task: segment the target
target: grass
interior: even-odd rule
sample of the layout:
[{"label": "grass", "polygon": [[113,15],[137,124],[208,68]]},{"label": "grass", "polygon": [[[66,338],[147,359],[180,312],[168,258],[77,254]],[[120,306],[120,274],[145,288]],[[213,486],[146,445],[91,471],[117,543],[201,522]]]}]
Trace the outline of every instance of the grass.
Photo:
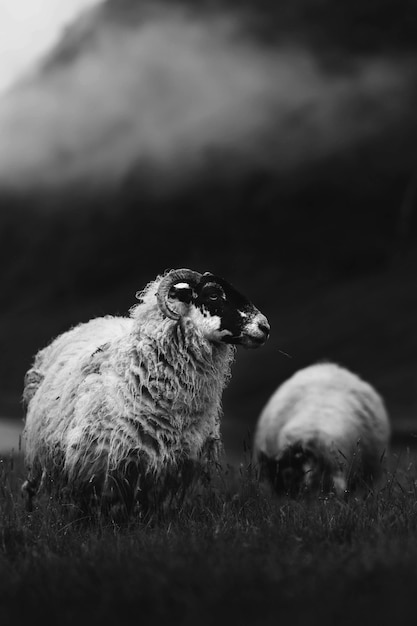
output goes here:
[{"label": "grass", "polygon": [[237,469],[223,468],[210,486],[198,491],[178,509],[156,515],[145,523],[136,519],[120,527],[101,518],[91,521],[75,520],[71,512],[45,496],[41,497],[32,513],[28,513],[20,496],[20,485],[23,479],[22,459],[18,456],[1,460],[0,467],[0,616],[2,625],[26,623],[29,619],[41,624],[185,624],[275,624],[290,620],[292,624],[371,624],[412,623],[417,579],[417,539],[416,456],[406,448],[399,454],[393,454],[381,489],[362,497],[351,496],[346,502],[332,497],[318,496],[308,500],[273,497],[259,485],[248,463]]}]

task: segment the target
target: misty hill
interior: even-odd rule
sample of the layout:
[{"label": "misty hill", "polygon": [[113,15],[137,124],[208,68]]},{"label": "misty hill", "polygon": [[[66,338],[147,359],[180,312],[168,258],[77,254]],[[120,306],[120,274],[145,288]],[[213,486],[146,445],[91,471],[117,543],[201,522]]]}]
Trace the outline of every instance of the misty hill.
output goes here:
[{"label": "misty hill", "polygon": [[417,359],[413,337],[415,313],[415,193],[412,182],[416,165],[416,65],[402,2],[389,22],[387,10],[372,13],[370,3],[345,4],[346,23],[340,9],[323,2],[311,21],[309,3],[237,3],[203,3],[153,4],[111,0],[89,12],[68,30],[40,68],[0,100],[0,207],[1,311],[0,403],[9,414],[20,415],[19,397],[23,376],[35,351],[60,331],[95,315],[128,312],[137,289],[166,268],[186,266],[221,273],[254,300],[272,321],[272,337],[263,351],[239,354],[225,402],[225,431],[243,436],[272,389],[295,369],[320,358],[335,358],[367,377],[385,394],[397,417],[412,419],[417,403],[414,387]]}]

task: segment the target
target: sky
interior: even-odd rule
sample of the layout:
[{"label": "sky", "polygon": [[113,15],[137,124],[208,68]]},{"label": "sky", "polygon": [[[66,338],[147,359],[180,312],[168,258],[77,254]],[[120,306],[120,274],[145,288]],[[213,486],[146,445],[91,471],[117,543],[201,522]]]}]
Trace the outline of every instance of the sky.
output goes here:
[{"label": "sky", "polygon": [[0,0],[0,94],[34,66],[46,52],[59,41],[62,30],[68,24],[84,9],[96,4],[103,0]]}]

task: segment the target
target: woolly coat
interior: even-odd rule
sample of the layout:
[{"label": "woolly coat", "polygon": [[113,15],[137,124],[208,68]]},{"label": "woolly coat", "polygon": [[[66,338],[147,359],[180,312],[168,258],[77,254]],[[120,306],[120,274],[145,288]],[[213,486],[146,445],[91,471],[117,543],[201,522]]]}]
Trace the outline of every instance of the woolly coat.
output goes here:
[{"label": "woolly coat", "polygon": [[164,317],[159,309],[155,296],[161,276],[142,290],[139,304],[132,308],[130,317],[102,317],[79,325],[61,335],[37,354],[33,366],[26,375],[24,397],[27,410],[24,437],[27,464],[31,469],[31,479],[38,482],[40,474],[53,476],[56,481],[70,483],[76,489],[92,482],[101,490],[110,475],[123,475],[125,468],[132,463],[145,473],[155,476],[187,459],[195,460],[206,453],[211,443],[219,441],[222,391],[229,379],[235,348],[230,345],[209,343],[191,321],[184,317],[177,322]]},{"label": "woolly coat", "polygon": [[333,363],[319,363],[298,371],[278,388],[268,401],[259,418],[254,437],[254,457],[279,461],[290,448],[299,448],[312,453],[315,458],[323,461],[323,465],[331,472],[336,488],[345,489],[349,478],[377,479],[382,472],[381,458],[388,449],[390,434],[389,418],[382,399],[372,386],[350,371]]}]

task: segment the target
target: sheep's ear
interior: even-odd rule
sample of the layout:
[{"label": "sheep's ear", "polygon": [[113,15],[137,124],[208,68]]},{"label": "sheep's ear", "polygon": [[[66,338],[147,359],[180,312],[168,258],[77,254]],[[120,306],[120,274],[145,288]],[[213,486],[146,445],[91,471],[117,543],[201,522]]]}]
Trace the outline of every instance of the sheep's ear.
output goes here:
[{"label": "sheep's ear", "polygon": [[170,289],[169,294],[169,298],[176,299],[181,302],[188,304],[192,301],[193,297],[193,290],[188,283],[179,283],[174,285]]}]

